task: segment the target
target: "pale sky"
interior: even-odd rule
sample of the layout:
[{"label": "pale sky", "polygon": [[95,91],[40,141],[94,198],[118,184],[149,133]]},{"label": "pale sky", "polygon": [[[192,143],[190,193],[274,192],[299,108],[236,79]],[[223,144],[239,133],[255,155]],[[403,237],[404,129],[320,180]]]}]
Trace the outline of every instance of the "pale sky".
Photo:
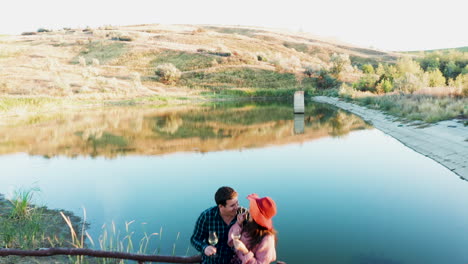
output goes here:
[{"label": "pale sky", "polygon": [[306,32],[325,37],[333,37],[343,41],[363,47],[372,47],[384,50],[413,50],[460,47],[468,45],[468,0],[436,0],[432,1],[422,0],[325,0],[321,1],[309,0],[234,0],[134,0],[128,1],[112,0],[82,0],[78,1],[56,0],[15,0],[2,2],[0,20],[0,34],[19,34],[26,31],[35,31],[41,27],[55,29],[66,27],[96,27],[105,25],[159,24],[203,24],[244,25],[286,29]]}]

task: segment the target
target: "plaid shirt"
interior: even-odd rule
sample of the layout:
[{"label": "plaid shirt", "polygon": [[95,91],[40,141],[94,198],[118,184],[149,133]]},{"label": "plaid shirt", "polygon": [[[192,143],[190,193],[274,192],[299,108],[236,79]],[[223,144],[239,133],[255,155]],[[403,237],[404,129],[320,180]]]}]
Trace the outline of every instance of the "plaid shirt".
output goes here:
[{"label": "plaid shirt", "polygon": [[[196,222],[193,234],[191,238],[191,243],[194,248],[202,253],[202,264],[228,264],[230,263],[234,253],[232,248],[227,245],[230,227],[236,222],[236,218],[234,218],[229,225],[225,223],[220,214],[217,206],[216,206],[203,211]],[[205,248],[209,246],[208,241],[208,237],[209,231],[215,231],[218,236],[218,242],[215,246],[217,250],[216,254],[212,256],[206,256],[204,253]]]}]

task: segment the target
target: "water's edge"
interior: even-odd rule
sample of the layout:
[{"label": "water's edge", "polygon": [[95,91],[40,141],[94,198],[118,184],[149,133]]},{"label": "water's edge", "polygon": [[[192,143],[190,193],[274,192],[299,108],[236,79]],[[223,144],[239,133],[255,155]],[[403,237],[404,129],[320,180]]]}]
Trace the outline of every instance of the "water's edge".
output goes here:
[{"label": "water's edge", "polygon": [[468,143],[465,138],[468,133],[468,128],[454,121],[443,121],[427,127],[416,127],[400,122],[394,117],[385,114],[380,111],[366,108],[351,103],[345,102],[337,98],[322,96],[311,97],[313,101],[317,102],[330,104],[357,115],[373,125],[373,126],[396,139],[406,146],[423,155],[430,158],[451,170],[463,180],[468,181]]}]

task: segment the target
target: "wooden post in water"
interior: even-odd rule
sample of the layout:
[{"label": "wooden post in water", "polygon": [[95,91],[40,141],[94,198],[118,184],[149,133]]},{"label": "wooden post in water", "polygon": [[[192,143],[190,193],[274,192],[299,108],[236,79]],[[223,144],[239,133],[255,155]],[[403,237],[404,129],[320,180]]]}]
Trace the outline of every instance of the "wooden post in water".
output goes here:
[{"label": "wooden post in water", "polygon": [[296,91],[294,95],[294,113],[297,114],[304,114],[305,110],[304,103],[304,91]]}]

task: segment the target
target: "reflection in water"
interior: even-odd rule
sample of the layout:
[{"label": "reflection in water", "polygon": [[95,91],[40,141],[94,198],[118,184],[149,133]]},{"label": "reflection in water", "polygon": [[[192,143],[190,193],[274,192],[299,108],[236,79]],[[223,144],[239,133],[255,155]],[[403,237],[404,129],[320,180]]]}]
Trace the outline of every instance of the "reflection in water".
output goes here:
[{"label": "reflection in water", "polygon": [[294,114],[294,133],[297,134],[303,134],[304,132],[304,114]]},{"label": "reflection in water", "polygon": [[36,116],[17,124],[0,127],[0,154],[23,152],[50,157],[58,155],[74,156],[98,156],[115,157],[119,155],[158,155],[177,152],[187,152],[198,151],[203,152],[260,147],[270,145],[281,145],[298,142],[303,142],[327,136],[342,136],[353,130],[368,128],[364,121],[354,115],[320,104],[312,104],[306,107],[305,114],[291,116],[291,104],[276,102],[238,102],[226,104],[216,104],[205,106],[156,109],[132,107],[106,108],[75,112]]}]

